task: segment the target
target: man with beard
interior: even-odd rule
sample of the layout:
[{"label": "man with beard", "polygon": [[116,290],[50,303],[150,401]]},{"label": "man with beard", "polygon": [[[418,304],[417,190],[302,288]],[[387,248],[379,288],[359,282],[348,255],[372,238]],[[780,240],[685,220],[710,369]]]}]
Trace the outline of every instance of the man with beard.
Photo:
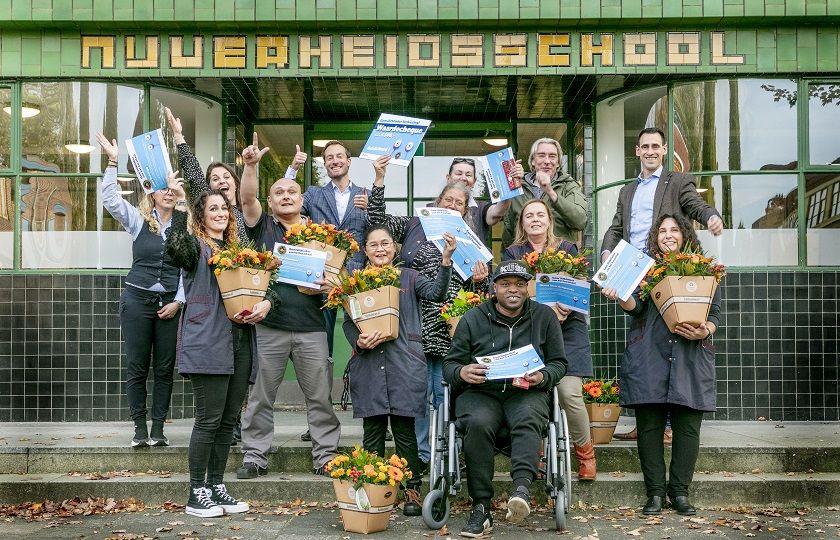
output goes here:
[{"label": "man with beard", "polygon": [[[248,479],[267,474],[267,454],[272,444],[274,429],[274,402],[290,357],[306,402],[307,416],[312,442],[313,474],[324,475],[323,466],[335,456],[340,434],[340,424],[333,409],[326,381],[329,375],[328,350],[323,316],[321,312],[322,296],[300,293],[296,286],[283,283],[273,283],[267,296],[272,302],[272,307],[265,319],[256,328],[259,368],[242,421],[242,437],[243,465],[237,472],[237,478]],[[273,249],[276,242],[283,242],[287,229],[302,222],[303,193],[294,179],[282,178],[272,184],[268,197],[269,213],[265,212],[257,198],[258,185],[256,171],[259,161],[268,149],[259,150],[255,133],[254,143],[242,151],[244,163],[240,193],[245,224],[258,249]],[[324,292],[330,288],[321,280]]]},{"label": "man with beard", "polygon": [[[474,505],[461,536],[480,537],[492,530],[491,501],[493,495],[494,445],[497,434],[505,424],[510,432],[513,493],[508,502],[507,520],[520,524],[530,513],[530,486],[536,476],[543,431],[549,420],[549,400],[547,394],[565,374],[567,366],[561,326],[551,307],[529,300],[527,286],[532,276],[524,265],[517,261],[503,261],[492,276],[495,293],[493,298],[466,313],[460,320],[450,351],[444,360],[443,371],[445,379],[452,387],[458,429],[463,433],[463,450],[467,468],[467,486]],[[477,363],[476,358],[505,352],[532,344],[546,366],[524,377],[524,384],[518,379],[486,380],[487,365]]]},{"label": "man with beard", "polygon": [[556,237],[577,243],[579,234],[585,227],[587,220],[587,202],[577,181],[569,175],[562,172],[561,164],[563,155],[559,142],[550,138],[540,138],[532,144],[529,156],[529,166],[532,171],[524,175],[522,186],[525,192],[512,200],[510,208],[505,215],[502,242],[502,249],[507,248],[514,240],[516,226],[520,213],[526,204],[534,199],[544,200],[551,208],[554,216],[553,229]]}]

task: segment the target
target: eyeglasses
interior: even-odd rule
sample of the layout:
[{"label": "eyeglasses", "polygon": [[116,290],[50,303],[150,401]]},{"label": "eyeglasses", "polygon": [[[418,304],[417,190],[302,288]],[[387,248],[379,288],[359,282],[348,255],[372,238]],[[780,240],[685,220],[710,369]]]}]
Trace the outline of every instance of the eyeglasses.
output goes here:
[{"label": "eyeglasses", "polygon": [[453,159],[452,163],[453,165],[462,163],[466,163],[474,167],[475,165],[475,160],[471,158],[467,158],[457,157]]},{"label": "eyeglasses", "polygon": [[381,247],[381,248],[386,250],[393,246],[394,242],[389,240],[385,240],[378,243],[369,243],[365,244],[366,248],[370,250],[376,250]]},{"label": "eyeglasses", "polygon": [[457,199],[450,196],[447,196],[440,199],[440,202],[460,208],[464,208],[466,205],[465,201],[461,199]]}]

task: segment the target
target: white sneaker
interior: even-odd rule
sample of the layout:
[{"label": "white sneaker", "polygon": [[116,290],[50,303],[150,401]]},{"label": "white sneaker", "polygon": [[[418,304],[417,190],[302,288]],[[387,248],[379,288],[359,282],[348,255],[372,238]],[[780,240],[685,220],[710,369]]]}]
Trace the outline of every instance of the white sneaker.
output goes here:
[{"label": "white sneaker", "polygon": [[203,487],[192,488],[189,499],[185,510],[186,514],[203,518],[216,517],[224,516],[224,511],[222,507],[215,503],[212,499],[212,492],[209,488]]},{"label": "white sneaker", "polygon": [[530,504],[530,498],[529,489],[520,486],[508,500],[506,520],[516,524],[520,524],[527,518],[531,511]]},{"label": "white sneaker", "polygon": [[226,514],[239,513],[243,513],[249,511],[249,505],[245,502],[237,500],[228,493],[224,484],[211,485],[212,493],[212,501],[222,508]]}]

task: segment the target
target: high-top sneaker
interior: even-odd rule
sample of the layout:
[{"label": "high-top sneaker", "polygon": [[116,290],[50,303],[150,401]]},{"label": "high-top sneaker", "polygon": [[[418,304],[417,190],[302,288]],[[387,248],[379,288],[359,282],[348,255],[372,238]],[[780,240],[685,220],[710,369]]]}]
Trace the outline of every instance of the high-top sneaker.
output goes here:
[{"label": "high-top sneaker", "polygon": [[148,429],[145,418],[141,419],[134,420],[135,428],[135,433],[131,443],[131,448],[145,447],[149,445],[149,436]]},{"label": "high-top sneaker", "polygon": [[168,446],[169,442],[167,438],[164,436],[163,429],[164,421],[158,421],[152,420],[152,426],[149,441],[149,446]]},{"label": "high-top sneaker", "polygon": [[219,517],[224,515],[224,511],[222,507],[215,503],[212,498],[213,492],[209,488],[202,486],[191,487],[189,499],[185,510],[186,514],[204,518],[213,517]]},{"label": "high-top sneaker", "polygon": [[230,495],[226,490],[225,483],[207,486],[213,491],[211,497],[213,502],[220,506],[226,514],[243,513],[249,511],[249,505],[245,502],[239,501]]},{"label": "high-top sneaker", "polygon": [[466,526],[461,531],[459,535],[472,538],[481,538],[493,531],[493,519],[490,511],[485,509],[484,503],[474,506],[469,516]]}]

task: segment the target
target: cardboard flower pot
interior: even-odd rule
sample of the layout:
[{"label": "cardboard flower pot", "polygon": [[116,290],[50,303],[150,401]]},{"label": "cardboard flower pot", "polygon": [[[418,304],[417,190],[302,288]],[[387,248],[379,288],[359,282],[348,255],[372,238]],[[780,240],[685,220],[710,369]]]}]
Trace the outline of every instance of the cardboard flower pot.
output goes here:
[{"label": "cardboard flower pot", "polygon": [[397,487],[364,483],[357,491],[351,482],[334,479],[334,488],[341,517],[345,531],[365,534],[382,531],[387,529],[398,491]]},{"label": "cardboard flower pot", "polygon": [[688,323],[697,326],[706,321],[710,308],[711,302],[717,287],[717,280],[711,276],[667,276],[653,288],[650,295],[671,332],[673,332],[677,324]]},{"label": "cardboard flower pot", "polygon": [[447,330],[450,338],[454,338],[454,335],[458,324],[462,316],[454,316],[449,318],[446,322]]},{"label": "cardboard flower pot", "polygon": [[[339,275],[344,267],[347,255],[346,252],[335,247],[315,240],[310,240],[300,245],[302,247],[327,253],[324,271],[325,275],[324,277],[325,281],[333,286],[340,285]],[[319,290],[299,286],[298,289],[301,293],[312,295],[319,295],[323,293]]]},{"label": "cardboard flower pot", "polygon": [[620,406],[616,404],[592,403],[585,404],[590,421],[590,431],[593,444],[606,444],[611,441],[620,415]]},{"label": "cardboard flower pot", "polygon": [[216,276],[228,319],[234,320],[235,315],[245,309],[250,310],[255,304],[264,298],[269,284],[270,271],[240,267],[235,269],[225,270]]},{"label": "cardboard flower pot", "polygon": [[396,339],[399,334],[399,288],[392,286],[387,286],[350,295],[344,303],[345,310],[354,322],[361,333],[371,333],[380,330],[386,337],[386,341]]}]

